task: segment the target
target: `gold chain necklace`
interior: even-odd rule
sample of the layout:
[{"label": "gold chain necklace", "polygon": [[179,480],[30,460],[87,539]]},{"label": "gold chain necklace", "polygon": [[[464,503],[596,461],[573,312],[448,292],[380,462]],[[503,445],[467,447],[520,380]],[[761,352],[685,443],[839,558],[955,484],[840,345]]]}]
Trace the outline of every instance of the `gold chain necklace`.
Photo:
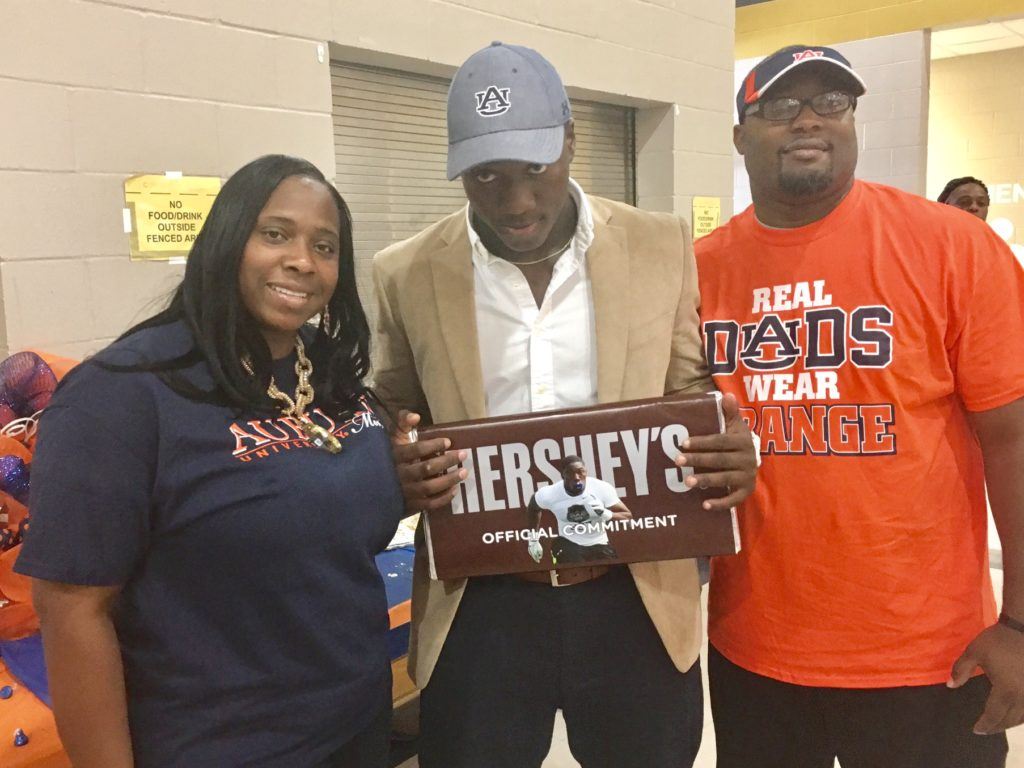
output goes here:
[{"label": "gold chain necklace", "polygon": [[[305,409],[314,400],[315,392],[310,380],[313,368],[311,361],[306,357],[303,341],[296,334],[296,350],[297,358],[295,368],[298,380],[294,398],[279,389],[272,376],[267,388],[267,395],[283,404],[281,410],[283,415],[295,418],[309,441],[315,447],[333,454],[341,453],[342,445],[335,435],[311,420]],[[244,357],[241,363],[248,374],[255,376],[255,372],[249,359]]]},{"label": "gold chain necklace", "polygon": [[575,231],[566,242],[561,246],[542,258],[526,262],[509,260],[510,263],[516,266],[529,266],[541,263],[561,254],[565,252],[570,246],[575,235]]}]

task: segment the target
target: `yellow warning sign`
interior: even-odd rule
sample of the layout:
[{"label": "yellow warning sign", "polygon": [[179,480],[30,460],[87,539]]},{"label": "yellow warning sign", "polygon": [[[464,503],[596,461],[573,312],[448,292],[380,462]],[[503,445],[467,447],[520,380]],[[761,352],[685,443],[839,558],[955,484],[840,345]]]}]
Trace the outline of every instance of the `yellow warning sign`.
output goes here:
[{"label": "yellow warning sign", "polygon": [[693,197],[692,219],[693,223],[693,236],[695,240],[710,233],[720,225],[721,204],[720,197]]},{"label": "yellow warning sign", "polygon": [[125,203],[125,230],[130,236],[131,260],[166,260],[186,256],[200,231],[221,185],[220,177],[186,176],[174,173],[131,176],[124,181]]}]

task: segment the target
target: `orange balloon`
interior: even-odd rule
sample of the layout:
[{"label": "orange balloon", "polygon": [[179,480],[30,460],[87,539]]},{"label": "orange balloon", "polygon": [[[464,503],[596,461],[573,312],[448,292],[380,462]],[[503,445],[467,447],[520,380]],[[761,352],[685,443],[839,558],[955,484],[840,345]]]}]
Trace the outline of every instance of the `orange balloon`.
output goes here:
[{"label": "orange balloon", "polygon": [[5,641],[22,639],[39,631],[39,619],[31,603],[11,603],[0,609],[0,639]]},{"label": "orange balloon", "polygon": [[26,463],[31,463],[32,453],[21,441],[11,437],[0,435],[0,456],[7,455],[12,455],[22,459]]},{"label": "orange balloon", "polygon": [[28,577],[14,572],[13,567],[23,545],[20,544],[0,554],[0,592],[7,600],[17,603],[31,603],[31,581]]}]

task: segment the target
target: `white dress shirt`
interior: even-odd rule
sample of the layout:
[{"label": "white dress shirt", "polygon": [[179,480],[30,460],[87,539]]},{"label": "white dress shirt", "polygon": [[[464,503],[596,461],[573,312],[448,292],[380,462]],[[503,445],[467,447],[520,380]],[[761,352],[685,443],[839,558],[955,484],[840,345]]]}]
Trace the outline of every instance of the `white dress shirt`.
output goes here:
[{"label": "white dress shirt", "polygon": [[593,215],[585,195],[575,181],[570,180],[570,191],[577,205],[578,215],[577,227],[567,250],[557,259],[542,304],[538,307],[527,281],[517,266],[488,252],[472,225],[471,209],[467,206],[467,221],[474,268],[475,307],[486,408],[489,416],[592,405],[597,402],[596,340],[591,286],[586,268],[585,255],[593,240]]}]

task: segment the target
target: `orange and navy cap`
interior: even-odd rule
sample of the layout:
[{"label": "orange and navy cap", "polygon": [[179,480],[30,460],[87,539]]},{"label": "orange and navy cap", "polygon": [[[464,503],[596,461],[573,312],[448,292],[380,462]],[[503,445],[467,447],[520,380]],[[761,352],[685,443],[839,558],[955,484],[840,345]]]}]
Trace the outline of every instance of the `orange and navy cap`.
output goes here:
[{"label": "orange and navy cap", "polygon": [[833,65],[844,72],[851,86],[851,93],[856,96],[862,95],[867,90],[864,82],[844,56],[834,49],[822,46],[792,45],[776,51],[761,61],[748,73],[736,96],[737,113],[740,122],[744,122],[744,114],[746,107],[760,99],[766,91],[788,73],[800,65],[816,63]]}]

